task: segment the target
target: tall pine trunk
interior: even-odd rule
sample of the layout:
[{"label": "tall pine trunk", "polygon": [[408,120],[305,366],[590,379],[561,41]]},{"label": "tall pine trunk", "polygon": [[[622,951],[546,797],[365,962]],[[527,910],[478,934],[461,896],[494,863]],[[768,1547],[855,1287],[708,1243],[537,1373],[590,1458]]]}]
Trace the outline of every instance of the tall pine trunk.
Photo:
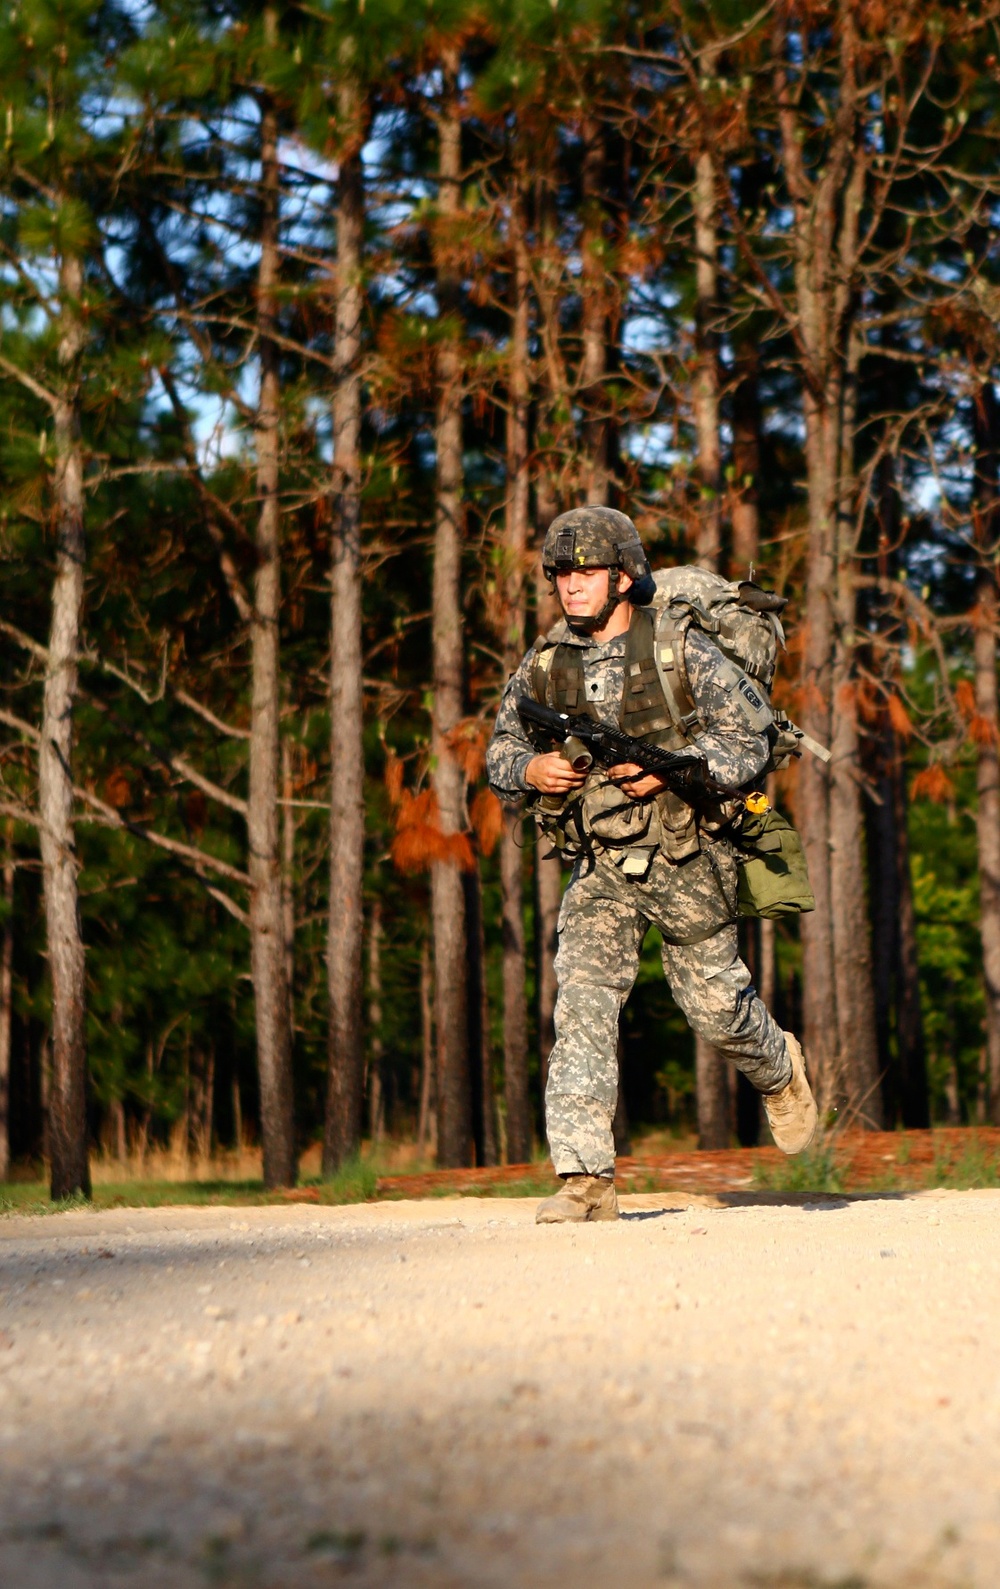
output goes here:
[{"label": "tall pine trunk", "polygon": [[[782,64],[788,52],[784,17],[778,20],[776,85],[784,164],[795,213],[793,240],[794,317],[799,344],[804,417],[808,512],[805,610],[801,657],[801,723],[809,735],[829,747],[834,730],[834,690],[850,683],[850,654],[843,641],[853,621],[850,563],[854,546],[838,542],[838,515],[843,512],[842,469],[854,446],[844,405],[850,401],[844,358],[851,343],[860,213],[866,180],[866,154],[859,134],[855,28],[849,0],[843,0],[839,15],[839,108],[828,158],[819,171],[807,170],[802,153],[800,110]],[[838,1006],[838,952],[855,952],[855,939],[866,938],[867,912],[860,859],[861,826],[853,795],[838,775],[836,801],[831,803],[835,777],[830,765],[807,753],[798,768],[797,814],[817,909],[801,918],[804,1045],[821,1112],[846,1105],[847,1118],[860,1117],[870,1101],[869,1061],[855,1053],[851,1034],[862,1030],[851,1009],[859,994],[840,967],[841,1010]],[[838,763],[848,776],[856,756],[856,731],[850,722],[839,725]],[[873,1001],[860,989],[868,1019],[874,1025]],[[865,1053],[874,1052],[874,1037],[867,1032]],[[849,796],[849,810],[840,809],[841,796]],[[831,863],[834,843],[839,847],[834,868]]]},{"label": "tall pine trunk", "polygon": [[[508,393],[504,565],[504,671],[508,674],[516,668],[525,647],[525,571],[529,531],[529,368],[529,320],[528,267],[519,194],[515,196],[512,220],[513,241],[512,306]],[[531,1160],[532,1130],[528,1080],[528,1034],[525,955],[523,846],[518,842],[520,822],[518,813],[505,812],[500,851],[503,951],[504,1066],[507,1160],[513,1164]]]},{"label": "tall pine trunk", "polygon": [[[718,268],[717,210],[713,160],[708,148],[702,148],[696,156],[693,194],[696,260],[696,306],[695,310],[696,368],[692,388],[692,403],[696,437],[699,499],[695,547],[696,560],[702,567],[719,569],[721,520],[721,444],[719,420],[719,378],[717,340],[713,325],[717,316]],[[708,1041],[695,1034],[695,1066],[698,1142],[701,1149],[717,1149],[729,1146],[732,1110],[730,1064]]]},{"label": "tall pine trunk", "polygon": [[328,1044],[328,1085],[323,1157],[323,1173],[330,1174],[359,1146],[363,1100],[362,978],[363,940],[364,804],[361,555],[361,424],[362,266],[364,203],[359,94],[355,85],[347,80],[337,96],[342,127],[355,131],[350,149],[342,156],[339,176],[335,281],[335,382],[333,398],[333,468],[334,524],[331,606],[331,786],[330,875],[327,969],[330,1016]]},{"label": "tall pine trunk", "polygon": [[[442,830],[448,835],[466,829],[465,780],[449,738],[463,715],[463,644],[461,558],[463,537],[462,362],[458,325],[460,286],[451,257],[452,233],[460,213],[461,117],[458,99],[459,49],[450,46],[444,53],[442,106],[439,124],[438,268],[437,277],[439,312],[446,322],[437,355],[436,483],[432,618],[434,704],[432,726],[433,784]],[[471,1100],[468,1043],[467,925],[462,876],[454,863],[439,861],[432,868],[437,1074],[438,1163],[447,1168],[469,1164],[472,1155]]]},{"label": "tall pine trunk", "polygon": [[735,495],[732,510],[732,569],[735,579],[747,579],[759,555],[759,491],[761,416],[759,388],[759,354],[755,343],[749,337],[736,343],[732,405],[732,458]]},{"label": "tall pine trunk", "polygon": [[15,867],[12,849],[11,824],[7,824],[7,850],[3,865],[3,923],[0,932],[0,1182],[7,1181],[10,1165],[10,1085],[11,1067],[13,971],[13,918]]},{"label": "tall pine trunk", "polygon": [[[264,1183],[267,1188],[293,1185],[296,1177],[291,1033],[286,964],[279,809],[280,766],[280,665],[279,661],[280,561],[279,453],[280,393],[279,353],[274,337],[277,321],[276,297],[279,274],[279,184],[277,115],[267,96],[261,105],[261,253],[258,276],[258,328],[260,340],[260,388],[256,428],[258,512],[253,616],[251,621],[252,683],[248,824],[249,850],[251,962],[255,1004]],[[274,34],[274,12],[268,10],[264,25]]]},{"label": "tall pine trunk", "polygon": [[974,417],[976,471],[973,512],[973,532],[977,557],[973,644],[976,727],[977,839],[980,886],[980,922],[985,1000],[986,1073],[986,1110],[989,1121],[1000,1124],[1000,761],[998,757],[998,736],[997,629],[999,616],[997,586],[997,543],[1000,536],[1000,410],[992,384],[987,381],[976,394]]},{"label": "tall pine trunk", "polygon": [[856,693],[854,688],[857,603],[855,575],[854,472],[857,372],[860,344],[851,332],[842,407],[836,529],[837,586],[833,688],[834,708],[830,799],[830,873],[840,1068],[849,1100],[849,1122],[878,1130],[883,1124],[881,1081],[878,1055],[870,925],[866,888],[866,850]]},{"label": "tall pine trunk", "polygon": [[603,129],[598,121],[587,118],[583,125],[582,215],[581,278],[582,353],[580,371],[580,398],[584,413],[583,454],[580,484],[581,497],[588,503],[607,505],[610,484],[609,427],[606,411],[607,323],[606,267],[604,258],[605,182],[606,153]]},{"label": "tall pine trunk", "polygon": [[61,377],[54,417],[56,458],[54,478],[56,554],[39,760],[39,805],[43,885],[52,1004],[52,1052],[47,1131],[53,1199],[90,1191],[86,1113],[85,954],[80,925],[73,809],[73,717],[78,684],[78,654],[84,587],[83,463],[79,424],[78,365],[86,337],[79,309],[84,274],[79,258],[67,254],[60,263],[61,320],[58,353]]},{"label": "tall pine trunk", "polygon": [[421,951],[420,978],[421,1046],[421,1067],[417,1133],[418,1151],[428,1147],[434,1150],[436,1146],[436,1115],[434,1091],[435,1067],[435,1054],[433,1036],[433,975],[429,940],[425,939]]},{"label": "tall pine trunk", "polygon": [[373,1144],[380,1142],[385,1130],[386,1105],[383,1070],[384,1045],[381,1034],[382,1012],[382,948],[384,933],[381,897],[377,896],[373,901],[369,932],[368,981],[368,1021],[370,1036],[370,1057],[368,1070],[369,1135]]},{"label": "tall pine trunk", "polygon": [[[543,1098],[547,1077],[548,1059],[555,1040],[554,1014],[558,988],[554,965],[557,946],[557,926],[562,894],[562,870],[559,854],[536,833],[534,889],[535,958],[539,1075]],[[557,620],[559,612],[558,604],[540,566],[541,543],[548,525],[559,511],[550,475],[543,474],[537,482],[536,497],[539,532],[537,570],[535,586],[535,615],[538,632],[545,634]]]}]

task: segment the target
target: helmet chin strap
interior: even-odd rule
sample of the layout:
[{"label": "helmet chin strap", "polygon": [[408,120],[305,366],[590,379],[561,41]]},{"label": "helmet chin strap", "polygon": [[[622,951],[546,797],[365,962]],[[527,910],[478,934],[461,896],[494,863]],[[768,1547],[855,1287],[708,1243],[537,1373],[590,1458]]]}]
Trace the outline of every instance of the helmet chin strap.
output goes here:
[{"label": "helmet chin strap", "polygon": [[569,627],[575,634],[588,635],[600,631],[608,621],[618,605],[626,597],[618,592],[619,572],[617,567],[609,567],[608,598],[597,614],[592,616],[578,615],[571,615],[563,609],[564,616]]}]

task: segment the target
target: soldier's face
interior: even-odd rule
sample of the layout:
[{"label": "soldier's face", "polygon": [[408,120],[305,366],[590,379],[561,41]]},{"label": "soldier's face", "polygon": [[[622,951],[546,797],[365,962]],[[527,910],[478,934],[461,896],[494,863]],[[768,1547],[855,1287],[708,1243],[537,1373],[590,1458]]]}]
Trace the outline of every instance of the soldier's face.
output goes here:
[{"label": "soldier's face", "polygon": [[[576,617],[593,617],[600,613],[608,598],[609,588],[609,570],[605,568],[575,568],[565,572],[557,572],[555,584],[561,605],[567,614]],[[619,591],[624,593],[633,581],[622,570],[619,574]]]}]

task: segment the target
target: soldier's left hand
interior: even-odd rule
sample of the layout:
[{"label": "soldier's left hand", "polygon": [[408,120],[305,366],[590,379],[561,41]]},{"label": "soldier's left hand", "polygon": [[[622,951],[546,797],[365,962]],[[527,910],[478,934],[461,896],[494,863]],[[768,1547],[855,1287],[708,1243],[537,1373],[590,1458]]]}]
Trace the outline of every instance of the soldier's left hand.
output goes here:
[{"label": "soldier's left hand", "polygon": [[619,784],[626,794],[635,799],[645,799],[663,792],[667,786],[664,780],[657,775],[643,773],[641,767],[633,763],[617,764],[609,769],[608,776]]}]

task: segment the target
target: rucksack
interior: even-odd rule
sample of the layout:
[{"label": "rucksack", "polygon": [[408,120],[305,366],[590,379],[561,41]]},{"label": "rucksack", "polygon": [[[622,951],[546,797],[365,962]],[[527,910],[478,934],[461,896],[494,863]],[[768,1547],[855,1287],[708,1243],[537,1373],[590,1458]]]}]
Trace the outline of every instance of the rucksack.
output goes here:
[{"label": "rucksack", "polygon": [[[732,582],[713,572],[696,566],[678,566],[654,572],[656,593],[651,604],[656,615],[654,658],[662,687],[681,719],[693,717],[693,699],[683,666],[684,636],[692,625],[710,637],[719,649],[754,681],[768,705],[779,651],[786,642],[780,616],[787,599],[765,591],[752,581]],[[771,756],[762,776],[786,766],[790,758],[806,748],[828,761],[830,755],[779,712],[774,712]]]}]

